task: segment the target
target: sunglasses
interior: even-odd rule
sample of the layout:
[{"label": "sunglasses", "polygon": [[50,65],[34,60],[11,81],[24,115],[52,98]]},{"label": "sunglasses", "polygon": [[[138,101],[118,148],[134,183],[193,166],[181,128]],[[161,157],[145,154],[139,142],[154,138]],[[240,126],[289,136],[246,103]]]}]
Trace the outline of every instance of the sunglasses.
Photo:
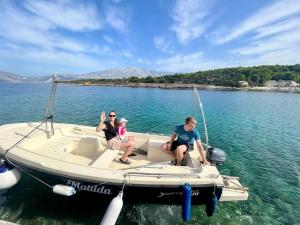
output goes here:
[{"label": "sunglasses", "polygon": [[109,115],[109,117],[116,117],[116,115]]}]

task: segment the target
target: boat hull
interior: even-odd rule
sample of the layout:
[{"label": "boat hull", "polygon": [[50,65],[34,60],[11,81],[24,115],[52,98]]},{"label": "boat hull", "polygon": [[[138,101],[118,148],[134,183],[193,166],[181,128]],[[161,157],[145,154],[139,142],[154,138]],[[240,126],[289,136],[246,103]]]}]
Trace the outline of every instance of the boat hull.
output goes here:
[{"label": "boat hull", "polygon": [[[101,182],[93,182],[71,177],[66,177],[61,175],[53,174],[43,171],[39,171],[35,169],[26,167],[25,166],[18,164],[23,168],[43,181],[52,186],[59,184],[70,186],[75,188],[77,196],[90,196],[92,195],[105,201],[111,201],[122,189],[123,183],[115,184],[117,183]],[[181,205],[182,201],[183,185],[175,185],[171,186],[161,185],[154,186],[140,185],[127,185],[125,183],[123,191],[123,201],[130,203],[145,203],[156,204]],[[200,205],[205,204],[215,195],[219,200],[222,194],[222,188],[213,186],[193,187],[192,185],[192,205]]]}]

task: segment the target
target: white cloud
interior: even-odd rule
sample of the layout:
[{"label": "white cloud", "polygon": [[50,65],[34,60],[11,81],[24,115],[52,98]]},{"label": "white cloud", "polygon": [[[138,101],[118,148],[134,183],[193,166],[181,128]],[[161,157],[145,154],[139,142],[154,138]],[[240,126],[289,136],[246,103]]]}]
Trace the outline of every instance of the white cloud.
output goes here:
[{"label": "white cloud", "polygon": [[[55,11],[54,9],[61,10],[64,4],[69,4],[69,1],[53,2],[45,2],[37,1],[35,2],[27,1],[25,9],[16,5],[12,1],[0,1],[0,41],[2,56],[2,63],[8,59],[13,60],[13,57],[20,62],[26,62],[34,64],[38,62],[42,64],[49,65],[52,63],[55,68],[58,65],[72,68],[85,68],[89,70],[99,68],[100,63],[98,58],[102,56],[127,57],[133,57],[132,53],[124,50],[114,51],[107,45],[100,45],[96,42],[91,42],[81,38],[80,33],[102,28],[95,20],[94,25],[87,25],[94,21],[96,17],[90,5],[85,6],[81,5],[70,6],[65,12],[60,11],[65,16],[71,16],[67,19],[75,20],[72,22],[64,22],[62,17],[51,20],[50,13],[44,15],[40,15],[46,8],[49,4],[51,9]],[[106,62],[109,66],[110,59],[106,57],[101,60]],[[92,12],[90,16],[84,17],[85,13]],[[114,40],[106,38],[107,43]],[[72,30],[72,34],[67,32]],[[80,15],[75,16],[76,12]]]},{"label": "white cloud", "polygon": [[37,46],[48,50],[52,50],[56,48],[67,51],[78,52],[86,52],[90,51],[90,45],[86,43],[83,43],[74,39],[61,34],[55,30],[58,25],[44,19],[38,16],[30,14],[23,10],[23,11],[19,9],[14,5],[9,2],[2,1],[0,4],[0,8],[2,9],[2,13],[0,15],[0,36],[6,39],[8,43],[23,45],[25,44]]},{"label": "white cloud", "polygon": [[266,52],[262,54],[248,55],[233,54],[229,54],[227,58],[214,67],[215,68],[224,68],[231,67],[244,66],[242,67],[248,66],[269,65],[279,64],[280,65],[287,65],[296,64],[300,63],[300,56],[299,58],[300,46],[296,46],[292,48],[279,49]]},{"label": "white cloud", "polygon": [[43,1],[27,0],[24,4],[25,8],[34,14],[50,23],[54,26],[74,31],[97,30],[103,26],[99,13],[96,9],[95,5],[87,3],[84,4],[72,1],[67,0],[61,1]]},{"label": "white cloud", "polygon": [[[292,64],[300,62],[300,35],[300,19],[299,15],[300,11],[300,5],[298,0],[286,0],[281,1],[271,2],[270,4],[254,13],[239,24],[226,34],[226,30],[223,26],[221,31],[215,31],[217,44],[221,44],[236,40],[237,40],[245,46],[243,46],[228,50],[229,53],[224,61],[224,65],[231,66],[250,66],[268,64]],[[247,34],[247,39],[242,39],[242,36]]]},{"label": "white cloud", "polygon": [[300,5],[298,0],[283,0],[274,2],[266,7],[261,9],[257,12],[253,14],[237,26],[227,34],[223,34],[216,38],[216,43],[221,44],[229,42],[249,32],[253,32],[262,27],[273,23],[286,18],[300,12]]},{"label": "white cloud", "polygon": [[247,60],[246,61],[247,64],[252,65],[272,65],[277,64],[281,65],[286,64],[299,64],[300,62],[300,47],[298,46],[294,46],[296,47],[283,49],[274,50],[258,56],[259,57],[253,57]]},{"label": "white cloud", "polygon": [[154,43],[157,49],[158,49],[163,52],[168,53],[174,53],[175,50],[173,45],[172,45],[170,41],[166,40],[166,38],[164,37],[154,37]]},{"label": "white cloud", "polygon": [[[268,52],[287,49],[292,49],[300,45],[300,29],[296,30],[284,33],[281,33],[270,38],[261,40],[255,41],[251,43],[246,47],[239,48],[232,50],[233,53],[237,53],[241,55],[255,55],[259,54],[260,55]],[[300,56],[300,51],[299,53],[299,58]]]},{"label": "white cloud", "polygon": [[215,61],[210,61],[204,58],[202,51],[190,54],[186,55],[178,54],[168,58],[164,59],[157,60],[155,63],[156,64],[158,69],[162,71],[179,72],[193,72],[197,71],[210,69],[215,68],[217,68],[220,63],[221,62]]},{"label": "white cloud", "polygon": [[207,15],[208,15],[212,6],[213,1],[205,0],[177,0],[176,4],[173,11],[172,16],[173,20],[175,21],[171,28],[171,30],[175,32],[177,37],[181,43],[185,44],[190,41],[199,37],[203,34],[208,25]]},{"label": "white cloud", "polygon": [[131,16],[129,12],[119,7],[110,5],[106,5],[105,8],[105,18],[107,23],[113,28],[121,32],[125,33],[128,31],[128,27],[131,19]]},{"label": "white cloud", "polygon": [[245,47],[238,48],[231,50],[231,57],[237,59],[235,60],[241,63],[239,64],[251,66],[256,65],[279,64],[295,64],[300,63],[300,27],[297,29],[292,29],[287,32],[282,32],[267,38],[262,39],[251,42]]},{"label": "white cloud", "polygon": [[295,30],[299,28],[300,26],[300,18],[298,17],[294,17],[296,18],[290,18],[286,20],[267,26],[262,27],[258,29],[255,32],[258,34],[253,38],[258,39],[259,39],[263,37],[273,35],[278,33],[285,32],[291,30]]},{"label": "white cloud", "polygon": [[[49,67],[58,72],[61,72],[57,68],[68,70],[71,72],[75,72],[79,70],[83,70],[87,71],[96,70],[104,67],[104,65],[100,63],[100,61],[93,58],[85,54],[79,53],[71,53],[59,51],[55,50],[56,51],[50,50],[43,50],[35,48],[23,48],[18,50],[4,49],[0,49],[0,57],[1,61],[6,61],[9,59],[16,60],[24,62],[28,62],[28,65],[34,66],[38,65],[42,70],[43,66]],[[34,71],[34,73],[41,73],[45,74],[55,71],[46,71],[40,70],[42,71]]]}]

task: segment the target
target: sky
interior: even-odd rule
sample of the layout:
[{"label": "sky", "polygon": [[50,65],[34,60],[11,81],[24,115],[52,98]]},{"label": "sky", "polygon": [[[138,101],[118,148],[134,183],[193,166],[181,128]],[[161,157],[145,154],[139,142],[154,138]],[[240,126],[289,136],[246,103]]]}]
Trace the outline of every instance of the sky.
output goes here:
[{"label": "sky", "polygon": [[0,0],[0,70],[23,75],[36,76],[56,73],[84,73],[124,67],[136,67],[158,71],[177,72],[191,72],[230,67],[281,64],[293,64],[300,63],[300,0],[250,0],[139,0],[53,0],[49,1],[29,0]]}]

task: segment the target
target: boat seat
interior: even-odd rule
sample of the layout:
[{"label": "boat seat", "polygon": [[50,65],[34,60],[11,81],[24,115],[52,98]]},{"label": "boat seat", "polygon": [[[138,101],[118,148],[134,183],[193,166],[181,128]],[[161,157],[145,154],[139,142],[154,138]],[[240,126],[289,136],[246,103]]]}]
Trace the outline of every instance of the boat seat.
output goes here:
[{"label": "boat seat", "polygon": [[147,159],[150,161],[156,162],[169,161],[174,160],[174,157],[166,153],[161,150],[160,151],[160,146],[165,143],[165,141],[155,140],[150,139],[148,143],[148,150]]},{"label": "boat seat", "polygon": [[194,168],[199,168],[201,167],[201,163],[199,162],[203,159],[202,158],[200,154],[196,145],[194,143],[194,150],[190,151],[188,151],[185,155],[186,163],[189,167]]},{"label": "boat seat", "polygon": [[90,166],[100,168],[108,168],[109,166],[112,162],[117,156],[119,152],[119,150],[115,150],[107,149],[94,161],[90,164]]},{"label": "boat seat", "polygon": [[64,147],[66,148],[65,151],[67,152],[71,152],[72,154],[79,155],[92,155],[100,151],[104,151],[105,148],[104,147],[99,139],[99,138],[87,136],[86,137],[82,137],[78,140],[75,140],[71,142],[66,146]]}]

